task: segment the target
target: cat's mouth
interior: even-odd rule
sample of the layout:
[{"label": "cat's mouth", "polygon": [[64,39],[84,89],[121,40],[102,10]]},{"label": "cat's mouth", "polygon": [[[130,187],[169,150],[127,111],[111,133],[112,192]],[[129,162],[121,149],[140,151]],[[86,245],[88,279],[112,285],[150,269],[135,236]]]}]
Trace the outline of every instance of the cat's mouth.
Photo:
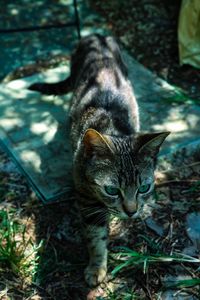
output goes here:
[{"label": "cat's mouth", "polygon": [[142,207],[137,209],[137,210],[132,211],[128,211],[127,209],[122,206],[121,208],[113,208],[109,210],[111,214],[115,215],[116,216],[120,219],[135,219],[142,218],[143,212],[143,211]]},{"label": "cat's mouth", "polygon": [[125,213],[128,219],[136,219],[140,218],[140,212],[138,211],[134,212],[133,212],[126,214],[128,213]]},{"label": "cat's mouth", "polygon": [[133,211],[128,210],[125,206],[125,205],[122,204],[122,210],[124,214],[125,214],[127,218],[134,219],[136,219],[140,217],[140,213],[141,213],[139,209],[137,209]]},{"label": "cat's mouth", "polygon": [[141,218],[142,211],[141,210],[133,211],[134,212],[125,211],[123,208],[120,212],[119,210],[118,213],[119,218],[124,219],[128,219],[132,220],[136,219]]}]

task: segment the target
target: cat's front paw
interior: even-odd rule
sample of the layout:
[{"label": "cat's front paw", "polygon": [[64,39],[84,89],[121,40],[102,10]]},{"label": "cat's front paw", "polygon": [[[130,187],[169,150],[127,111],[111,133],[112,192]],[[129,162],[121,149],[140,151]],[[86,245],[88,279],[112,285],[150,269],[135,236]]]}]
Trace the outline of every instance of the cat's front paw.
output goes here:
[{"label": "cat's front paw", "polygon": [[101,267],[93,266],[88,266],[85,270],[85,279],[88,285],[92,287],[94,287],[98,285],[103,281],[105,277],[107,272],[107,268],[105,266]]}]

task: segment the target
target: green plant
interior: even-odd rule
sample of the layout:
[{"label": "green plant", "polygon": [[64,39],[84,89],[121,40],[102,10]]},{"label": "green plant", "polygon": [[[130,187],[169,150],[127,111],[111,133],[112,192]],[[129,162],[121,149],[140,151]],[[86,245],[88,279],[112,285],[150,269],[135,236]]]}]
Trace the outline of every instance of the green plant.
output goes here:
[{"label": "green plant", "polygon": [[14,217],[14,211],[7,212],[6,210],[0,210],[0,266],[5,266],[11,269],[11,271],[24,277],[25,278],[29,277],[33,278],[37,269],[39,258],[38,252],[42,245],[42,241],[37,245],[33,242],[31,238],[26,239],[25,234],[26,236],[26,226],[18,222]]},{"label": "green plant", "polygon": [[200,181],[199,180],[193,184],[185,193],[189,193],[198,192],[200,191]]},{"label": "green plant", "polygon": [[185,279],[181,280],[169,281],[165,283],[165,288],[173,288],[171,289],[179,287],[180,288],[184,288],[193,287],[197,285],[200,285],[200,278],[194,278],[190,279]]},{"label": "green plant", "polygon": [[173,103],[180,103],[195,104],[199,104],[199,99],[193,99],[188,96],[183,89],[180,88],[174,85],[173,88],[174,88],[172,93],[171,96],[164,98],[165,103],[166,102]]},{"label": "green plant", "polygon": [[184,254],[179,253],[175,253],[171,255],[161,254],[162,253],[150,254],[146,254],[140,253],[126,247],[119,247],[120,252],[116,253],[115,255],[115,259],[116,259],[121,262],[121,263],[114,268],[111,275],[115,275],[120,271],[124,269],[131,268],[135,266],[142,265],[143,267],[143,272],[146,273],[148,265],[151,263],[158,263],[175,262],[184,263],[182,262],[196,263],[200,263],[200,259],[195,258]]},{"label": "green plant", "polygon": [[106,298],[104,297],[99,296],[96,300],[122,300],[120,299],[127,300],[137,300],[141,299],[141,297],[136,295],[133,291],[126,291],[122,292],[116,291],[112,291],[108,289],[107,290],[107,294]]}]

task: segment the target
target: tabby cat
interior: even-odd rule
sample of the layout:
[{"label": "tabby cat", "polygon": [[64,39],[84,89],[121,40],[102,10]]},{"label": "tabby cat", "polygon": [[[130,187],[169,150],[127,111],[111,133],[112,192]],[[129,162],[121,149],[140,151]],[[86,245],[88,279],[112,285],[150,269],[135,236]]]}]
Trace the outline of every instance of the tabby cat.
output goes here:
[{"label": "tabby cat", "polygon": [[73,94],[70,111],[71,129],[71,139],[73,151],[73,174],[78,203],[82,217],[83,225],[89,252],[89,263],[85,271],[86,282],[91,286],[97,286],[105,277],[107,270],[108,217],[110,213],[122,218],[128,218],[132,219],[145,217],[145,212],[149,197],[152,193],[154,184],[154,171],[156,159],[159,149],[169,132],[151,133],[139,133],[139,118],[138,107],[128,75],[127,69],[123,61],[118,44],[112,37],[105,37],[95,34],[82,39],[72,57],[70,77],[60,83],[50,84],[37,83],[31,86],[31,90],[39,91],[45,94],[63,94],[72,90]]}]

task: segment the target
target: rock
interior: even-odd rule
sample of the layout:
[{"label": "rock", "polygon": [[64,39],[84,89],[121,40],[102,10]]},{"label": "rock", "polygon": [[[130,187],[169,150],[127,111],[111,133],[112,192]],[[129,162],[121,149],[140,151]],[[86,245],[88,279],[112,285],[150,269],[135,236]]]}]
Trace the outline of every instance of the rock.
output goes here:
[{"label": "rock", "polygon": [[151,217],[147,218],[145,221],[146,225],[158,235],[161,236],[163,236],[164,230],[161,226],[162,225],[160,225],[154,221]]},{"label": "rock", "polygon": [[198,251],[196,247],[194,246],[188,246],[184,248],[183,253],[183,254],[191,256],[195,256],[198,255]]},{"label": "rock", "polygon": [[183,292],[178,292],[175,290],[168,290],[166,291],[162,294],[160,299],[165,300],[198,300],[197,298],[190,294]]},{"label": "rock", "polygon": [[[192,291],[188,289],[189,290],[185,291],[180,287],[179,288],[178,284],[176,288],[175,285],[182,281],[187,280],[192,280],[192,277],[181,272],[185,272],[179,267],[178,268],[177,266],[176,271],[177,276],[168,275],[166,274],[162,279],[162,283],[165,288],[166,286],[166,290],[161,294],[159,299],[164,300],[198,300],[192,293]],[[171,285],[171,289],[170,287]]]},{"label": "rock", "polygon": [[193,212],[189,214],[188,214],[186,218],[186,231],[188,235],[188,236],[191,240],[192,241],[194,246],[199,250],[200,248],[200,212]]}]

